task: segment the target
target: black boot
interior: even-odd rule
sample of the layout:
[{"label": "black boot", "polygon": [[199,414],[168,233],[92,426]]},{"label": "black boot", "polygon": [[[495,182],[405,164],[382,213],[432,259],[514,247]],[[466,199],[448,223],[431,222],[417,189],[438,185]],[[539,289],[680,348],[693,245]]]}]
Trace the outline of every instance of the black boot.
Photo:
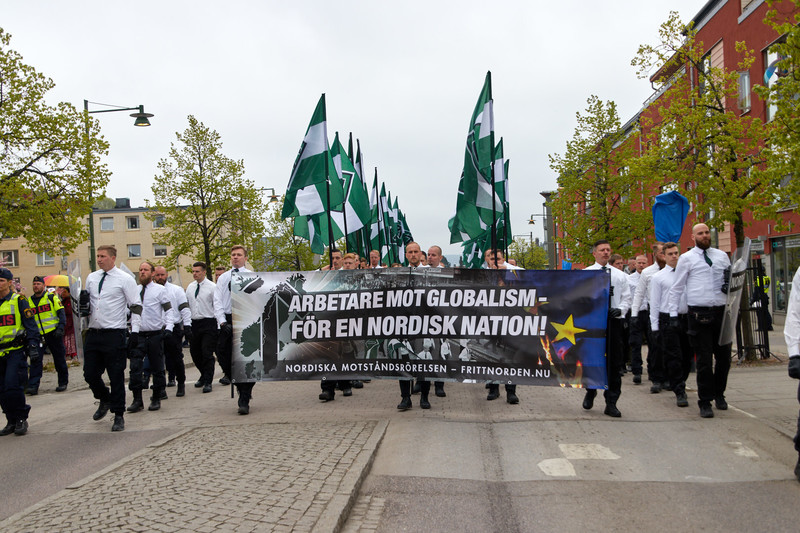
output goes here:
[{"label": "black boot", "polygon": [[249,414],[249,408],[250,394],[245,392],[240,391],[239,395],[238,404],[238,414],[245,415]]},{"label": "black boot", "polygon": [[120,415],[115,415],[114,421],[111,430],[112,431],[114,432],[123,431],[125,426],[124,423],[124,419],[123,415],[119,414]]},{"label": "black boot", "polygon": [[489,390],[487,397],[487,400],[491,401],[496,399],[499,398],[499,385],[497,384],[489,384],[488,388]]},{"label": "black boot", "polygon": [[133,401],[127,409],[128,413],[134,413],[140,411],[144,408],[143,404],[142,395],[142,390],[136,390],[132,392],[134,397]]},{"label": "black boot", "polygon": [[150,411],[155,411],[160,409],[161,405],[161,391],[158,390],[154,390],[151,398],[151,402],[147,409]]},{"label": "black boot", "polygon": [[177,385],[176,397],[183,397],[185,394],[185,383],[180,381]]},{"label": "black boot", "polygon": [[408,396],[403,396],[400,404],[396,407],[400,410],[407,410],[412,408],[411,398]]},{"label": "black boot", "polygon": [[430,409],[431,405],[428,398],[428,394],[426,393],[421,393],[420,406],[423,409]]}]

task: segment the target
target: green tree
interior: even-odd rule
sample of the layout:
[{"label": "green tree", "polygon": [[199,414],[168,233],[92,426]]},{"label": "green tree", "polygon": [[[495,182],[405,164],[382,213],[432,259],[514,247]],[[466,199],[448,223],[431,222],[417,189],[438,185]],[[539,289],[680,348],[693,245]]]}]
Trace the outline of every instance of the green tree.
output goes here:
[{"label": "green tree", "polygon": [[[774,201],[753,207],[760,217],[774,220],[778,230],[791,230],[791,219],[779,215],[780,211],[794,209],[800,202],[800,181],[797,176],[800,165],[800,84],[800,1],[794,0],[791,4],[792,8],[787,11],[788,3],[766,0],[770,8],[764,21],[783,37],[770,47],[768,56],[778,61],[768,86],[754,85],[754,91],[772,106],[773,112],[768,127],[765,155],[766,163],[757,168],[758,175],[776,190]],[[780,11],[775,4],[782,4]]]},{"label": "green tree", "polygon": [[740,112],[738,104],[740,70],[748,70],[753,62],[752,51],[747,51],[745,43],[737,42],[735,47],[740,54],[739,70],[730,70],[713,63],[710,51],[696,37],[696,31],[682,23],[677,13],[672,11],[667,21],[660,26],[660,43],[656,45],[642,45],[632,62],[640,78],[653,78],[656,88],[663,93],[642,113],[643,153],[631,167],[637,175],[659,176],[663,190],[678,190],[688,198],[698,216],[711,227],[722,231],[726,222],[732,224],[738,246],[744,243],[744,226],[743,213],[755,205],[769,202],[772,187],[752,171],[761,161],[761,143],[765,132],[761,120]]},{"label": "green tree", "polygon": [[547,268],[548,259],[545,248],[536,244],[528,239],[514,239],[510,245],[508,251],[509,259],[512,258],[516,260],[518,266],[527,269],[543,269]]},{"label": "green tree", "polygon": [[228,264],[230,247],[236,243],[248,247],[250,264],[261,264],[263,257],[265,228],[262,214],[265,210],[262,191],[244,177],[244,162],[230,159],[223,154],[220,135],[192,116],[188,116],[189,126],[183,133],[176,133],[177,144],[171,143],[168,157],[158,161],[159,173],[152,188],[154,203],[147,202],[149,210],[147,217],[152,220],[161,215],[167,229],[157,241],[170,247],[171,251],[164,262],[168,268],[176,268],[178,256],[183,255],[204,261],[207,265]]},{"label": "green tree", "polygon": [[634,143],[636,128],[623,130],[618,116],[616,104],[612,101],[604,102],[594,95],[588,98],[585,114],[576,113],[577,125],[572,140],[567,142],[565,155],[550,154],[550,166],[556,173],[559,188],[551,203],[554,218],[558,221],[562,232],[556,238],[574,261],[589,262],[591,246],[597,239],[607,239],[615,250],[628,249],[623,253],[630,254],[646,245],[646,239],[653,234],[652,219],[648,210],[641,209],[642,191],[647,189],[646,179],[629,171],[630,160],[635,156]]},{"label": "green tree", "polygon": [[284,199],[275,207],[271,207],[267,219],[267,225],[265,243],[265,248],[263,256],[265,271],[274,271],[313,270],[317,267],[315,263],[315,254],[311,251],[308,241],[293,234],[293,218],[281,219]]},{"label": "green tree", "polygon": [[71,251],[86,240],[88,234],[85,218],[91,211],[93,199],[104,191],[110,175],[100,159],[108,150],[108,145],[101,137],[98,122],[68,103],[62,102],[52,106],[45,102],[47,92],[55,86],[54,82],[23,62],[22,56],[10,47],[11,36],[0,28],[0,183],[0,234],[1,238],[24,237],[31,251],[58,253],[63,249]]}]

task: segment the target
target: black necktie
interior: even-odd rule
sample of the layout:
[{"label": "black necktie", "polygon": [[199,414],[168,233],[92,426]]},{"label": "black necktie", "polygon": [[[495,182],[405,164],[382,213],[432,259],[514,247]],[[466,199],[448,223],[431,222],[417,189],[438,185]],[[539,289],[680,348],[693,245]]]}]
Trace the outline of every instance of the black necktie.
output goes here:
[{"label": "black necktie", "polygon": [[675,272],[676,269],[674,268],[672,268],[672,272]]},{"label": "black necktie", "polygon": [[147,285],[142,285],[142,286],[140,293],[140,297],[143,304],[144,301],[144,297],[146,286]]},{"label": "black necktie", "polygon": [[604,272],[607,272],[608,271],[608,267],[607,266],[603,266],[601,267]]},{"label": "black necktie", "polygon": [[107,272],[104,272],[98,287],[98,295],[102,290],[103,284],[108,274]]},{"label": "black necktie", "polygon": [[703,255],[706,263],[710,266],[714,265],[713,264],[712,260],[710,258],[707,253],[707,250],[703,250]]},{"label": "black necktie", "polygon": [[199,293],[200,287],[200,283],[198,282],[196,287],[195,294],[195,298],[197,298]]}]

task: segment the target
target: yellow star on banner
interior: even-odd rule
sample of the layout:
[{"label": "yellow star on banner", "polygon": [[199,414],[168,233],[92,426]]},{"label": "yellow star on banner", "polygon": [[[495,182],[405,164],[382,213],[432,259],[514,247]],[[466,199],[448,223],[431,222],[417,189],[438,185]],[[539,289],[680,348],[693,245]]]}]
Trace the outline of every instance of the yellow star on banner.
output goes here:
[{"label": "yellow star on banner", "polygon": [[575,335],[586,331],[588,330],[575,327],[573,321],[573,315],[570,315],[563,325],[551,321],[552,326],[557,330],[558,334],[553,342],[555,342],[561,339],[568,339],[574,346],[576,343]]}]

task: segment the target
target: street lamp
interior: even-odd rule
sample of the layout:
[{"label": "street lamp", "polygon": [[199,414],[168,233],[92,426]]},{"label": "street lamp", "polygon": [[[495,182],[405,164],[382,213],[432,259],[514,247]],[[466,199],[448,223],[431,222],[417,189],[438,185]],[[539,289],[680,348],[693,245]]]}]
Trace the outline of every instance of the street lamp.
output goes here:
[{"label": "street lamp", "polygon": [[[87,151],[88,149],[88,141],[90,130],[88,116],[89,114],[128,111],[138,111],[129,115],[135,119],[134,126],[141,127],[146,127],[151,125],[148,119],[155,115],[144,112],[144,106],[140,105],[136,107],[125,107],[95,102],[90,102],[84,98],[84,110],[86,114],[85,121],[85,128],[87,140]],[[95,245],[93,207],[90,206],[89,229],[89,253],[90,271],[96,270]],[[89,110],[89,103],[94,105],[103,106],[111,109],[105,109]],[[89,169],[87,167],[87,175],[90,175]]]},{"label": "street lamp", "polygon": [[268,203],[275,203],[279,202],[279,200],[280,196],[275,193],[275,189],[273,188],[263,188],[260,190],[266,191],[270,191],[273,193],[269,195],[269,199],[270,198]]}]

